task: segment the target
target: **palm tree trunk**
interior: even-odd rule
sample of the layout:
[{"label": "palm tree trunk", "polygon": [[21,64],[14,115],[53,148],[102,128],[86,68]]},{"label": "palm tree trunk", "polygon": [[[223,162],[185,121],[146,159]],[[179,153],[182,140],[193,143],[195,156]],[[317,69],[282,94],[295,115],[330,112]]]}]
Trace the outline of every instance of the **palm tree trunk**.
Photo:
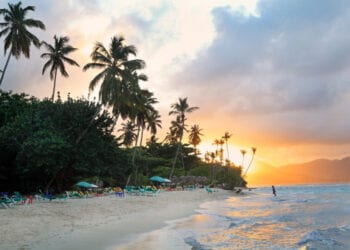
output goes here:
[{"label": "palm tree trunk", "polygon": [[57,69],[56,67],[54,79],[53,90],[52,96],[51,99],[53,103],[54,99],[54,98],[56,86],[56,81],[57,73]]},{"label": "palm tree trunk", "polygon": [[254,157],[255,154],[253,153],[252,157],[246,170],[243,176],[244,178],[247,173],[253,161]]},{"label": "palm tree trunk", "polygon": [[1,71],[2,75],[1,73],[0,83],[0,87],[1,86],[5,73],[10,60],[11,54],[9,51],[9,55],[7,59],[6,63],[2,72]]},{"label": "palm tree trunk", "polygon": [[180,149],[182,142],[183,133],[184,123],[182,126],[181,136],[180,134],[180,139],[176,152],[175,157],[173,162],[171,171],[169,177],[169,179],[171,179],[173,175],[176,163]]},{"label": "palm tree trunk", "polygon": [[140,132],[140,126],[139,124],[138,129],[137,136],[136,136],[134,148],[132,160],[132,165],[134,169],[135,173],[135,179],[134,184],[137,185],[137,181],[138,169],[136,163],[135,165],[136,154],[138,142],[138,140]]},{"label": "palm tree trunk", "polygon": [[169,179],[171,179],[173,175],[176,163],[180,149],[181,142],[179,142],[177,148],[174,160],[172,166],[171,173],[170,171]]},{"label": "palm tree trunk", "polygon": [[142,125],[141,130],[141,136],[139,145],[140,149],[142,147],[143,137],[144,132],[144,128]]},{"label": "palm tree trunk", "polygon": [[226,139],[226,143],[227,153],[227,159],[231,159],[229,157],[229,153],[227,140]]}]

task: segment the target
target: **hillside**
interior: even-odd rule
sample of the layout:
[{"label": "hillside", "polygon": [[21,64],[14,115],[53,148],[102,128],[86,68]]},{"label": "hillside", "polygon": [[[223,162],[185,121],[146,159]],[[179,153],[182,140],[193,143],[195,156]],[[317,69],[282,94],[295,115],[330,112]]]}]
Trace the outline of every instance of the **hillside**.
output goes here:
[{"label": "hillside", "polygon": [[246,178],[249,186],[260,185],[285,184],[296,184],[319,183],[331,183],[350,182],[350,156],[339,160],[319,159],[309,162],[297,164],[292,164],[276,167],[270,165],[263,162],[256,162],[256,171],[248,174]]}]

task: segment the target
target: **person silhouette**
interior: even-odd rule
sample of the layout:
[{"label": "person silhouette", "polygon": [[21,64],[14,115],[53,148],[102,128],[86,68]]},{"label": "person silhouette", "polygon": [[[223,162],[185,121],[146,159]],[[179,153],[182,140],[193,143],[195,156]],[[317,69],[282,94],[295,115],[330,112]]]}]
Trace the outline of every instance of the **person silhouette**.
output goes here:
[{"label": "person silhouette", "polygon": [[277,196],[275,187],[274,186],[273,184],[272,187],[272,192],[274,196]]}]

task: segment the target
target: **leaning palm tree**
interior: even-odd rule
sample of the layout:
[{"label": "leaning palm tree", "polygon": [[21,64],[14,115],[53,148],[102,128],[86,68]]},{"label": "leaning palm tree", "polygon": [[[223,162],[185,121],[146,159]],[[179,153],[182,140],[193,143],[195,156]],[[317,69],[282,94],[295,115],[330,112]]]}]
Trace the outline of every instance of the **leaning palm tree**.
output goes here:
[{"label": "leaning palm tree", "polygon": [[[129,91],[131,87],[127,85],[135,81],[134,72],[145,67],[145,61],[138,59],[134,59],[130,60],[128,56],[132,55],[136,56],[136,47],[132,45],[125,45],[124,42],[125,39],[121,36],[113,36],[108,49],[101,43],[97,42],[91,55],[92,62],[86,64],[83,68],[84,71],[91,69],[102,69],[91,81],[89,87],[90,90],[94,90],[100,82],[99,97],[102,104],[106,106],[113,107],[113,113],[116,117],[116,122],[120,114],[121,108],[126,104],[131,103]],[[127,110],[125,117],[128,115],[129,109],[125,109]]]},{"label": "leaning palm tree", "polygon": [[17,60],[22,53],[26,58],[30,58],[30,45],[32,44],[39,49],[40,45],[40,41],[36,36],[29,32],[27,28],[33,28],[31,27],[39,28],[45,31],[45,25],[41,21],[29,18],[26,18],[28,12],[36,10],[34,6],[28,6],[23,8],[21,2],[14,4],[8,3],[8,9],[4,8],[0,9],[0,15],[4,16],[4,22],[0,22],[0,27],[3,28],[0,32],[0,37],[6,35],[4,43],[4,49],[5,55],[9,48],[8,56],[3,70],[1,71],[0,86],[1,86],[6,70],[10,60],[12,54]]},{"label": "leaning palm tree", "polygon": [[244,174],[243,177],[246,175],[254,159],[255,154],[257,149],[254,147],[251,148],[252,152],[252,156],[250,161]]},{"label": "leaning palm tree", "polygon": [[224,136],[222,136],[222,139],[224,139],[226,144],[227,156],[228,161],[230,159],[229,156],[228,143],[228,139],[230,139],[232,135],[233,134],[228,133],[230,132],[225,132]]},{"label": "leaning palm tree", "polygon": [[68,36],[61,37],[57,37],[55,34],[54,39],[54,45],[51,45],[44,41],[42,44],[44,45],[48,52],[41,55],[41,58],[47,58],[48,60],[44,65],[42,70],[42,74],[44,74],[47,68],[51,65],[50,72],[50,79],[53,80],[53,90],[51,100],[54,101],[55,90],[56,88],[57,71],[59,70],[61,74],[65,77],[69,76],[66,70],[64,62],[70,65],[79,66],[77,62],[65,56],[78,49],[68,44],[69,40]]},{"label": "leaning palm tree", "polygon": [[240,151],[242,155],[242,161],[241,166],[243,169],[244,163],[246,152],[246,150],[242,149]]},{"label": "leaning palm tree", "polygon": [[190,130],[189,139],[189,143],[193,145],[195,150],[195,155],[197,155],[197,145],[199,145],[202,139],[199,137],[204,135],[200,132],[203,130],[199,128],[199,125],[193,125]]},{"label": "leaning palm tree", "polygon": [[190,113],[200,108],[198,107],[189,107],[189,105],[186,98],[183,99],[179,98],[179,102],[177,103],[172,104],[171,107],[173,110],[169,112],[169,115],[176,115],[178,120],[180,124],[180,128],[178,140],[178,144],[171,171],[169,177],[169,179],[171,179],[174,172],[175,167],[176,163],[180,150],[182,142],[182,140],[185,128],[186,113]]}]

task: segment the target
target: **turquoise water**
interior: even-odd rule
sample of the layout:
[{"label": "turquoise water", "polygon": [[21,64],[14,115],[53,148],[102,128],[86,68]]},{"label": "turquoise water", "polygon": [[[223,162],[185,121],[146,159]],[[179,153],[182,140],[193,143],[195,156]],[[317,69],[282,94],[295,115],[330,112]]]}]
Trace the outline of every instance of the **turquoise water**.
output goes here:
[{"label": "turquoise water", "polygon": [[350,249],[350,184],[343,185],[319,185],[297,186],[276,186],[277,196],[273,197],[271,187],[260,188],[250,191],[245,191],[244,195],[233,196],[226,199],[202,204],[196,215],[169,223],[167,227],[145,234],[136,242],[118,249],[218,249],[222,250],[227,249]]}]

